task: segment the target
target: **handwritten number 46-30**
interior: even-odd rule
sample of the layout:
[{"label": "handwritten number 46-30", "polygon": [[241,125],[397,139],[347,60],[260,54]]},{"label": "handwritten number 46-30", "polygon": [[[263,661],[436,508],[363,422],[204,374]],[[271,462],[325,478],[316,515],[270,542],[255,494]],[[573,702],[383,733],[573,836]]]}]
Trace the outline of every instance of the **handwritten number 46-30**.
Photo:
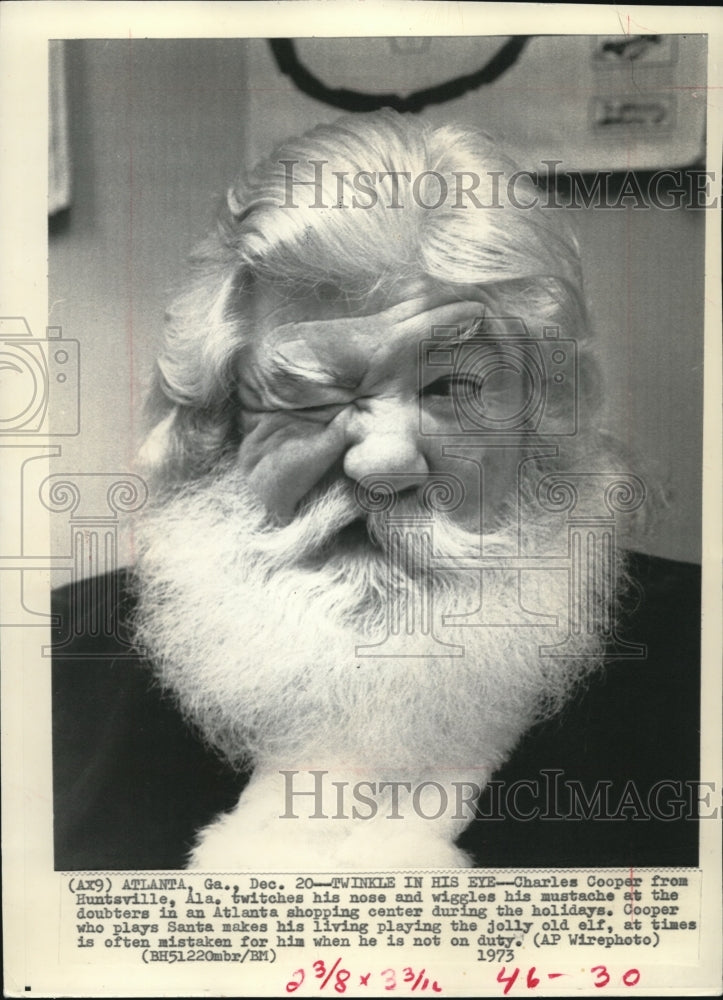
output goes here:
[{"label": "handwritten number 46-30", "polygon": [[[506,966],[502,966],[497,975],[497,981],[504,984],[503,994],[507,996],[518,978],[520,970],[516,966],[508,975]],[[600,965],[591,968],[590,971],[595,977],[593,984],[596,988],[603,988],[609,984],[611,978],[605,966]],[[630,987],[637,985],[640,979],[640,972],[633,968],[626,971],[621,978],[624,985]],[[527,971],[526,984],[527,988],[532,989],[539,985],[540,979],[536,974],[536,968],[532,967]],[[563,973],[548,973],[546,977],[550,979],[559,978]]]}]

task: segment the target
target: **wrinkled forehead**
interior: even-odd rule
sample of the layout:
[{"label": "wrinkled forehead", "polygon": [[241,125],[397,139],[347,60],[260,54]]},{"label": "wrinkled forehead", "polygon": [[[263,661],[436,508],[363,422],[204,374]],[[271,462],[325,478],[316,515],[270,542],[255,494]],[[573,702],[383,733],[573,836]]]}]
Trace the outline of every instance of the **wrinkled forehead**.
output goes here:
[{"label": "wrinkled forehead", "polygon": [[249,296],[245,312],[250,321],[245,355],[263,368],[275,367],[280,363],[287,367],[303,368],[324,358],[332,358],[353,377],[355,368],[371,355],[377,355],[407,342],[414,343],[433,334],[453,337],[473,320],[484,315],[489,296],[480,286],[443,284],[426,277],[401,282],[391,290],[375,291],[365,295],[349,294],[332,284],[301,293],[288,294],[283,288],[257,284]]}]

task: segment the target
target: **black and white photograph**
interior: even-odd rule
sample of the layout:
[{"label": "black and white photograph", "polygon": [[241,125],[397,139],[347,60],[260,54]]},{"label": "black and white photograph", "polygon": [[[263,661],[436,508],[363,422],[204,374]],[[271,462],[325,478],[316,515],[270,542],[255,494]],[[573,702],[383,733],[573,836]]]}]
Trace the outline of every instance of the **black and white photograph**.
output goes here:
[{"label": "black and white photograph", "polygon": [[720,141],[721,16],[715,10],[420,3],[288,4],[57,4],[52,25],[29,27],[36,4],[21,2],[4,41],[14,79],[23,76],[21,45],[44,71],[24,113],[8,85],[2,112],[21,141],[0,186],[6,218],[38,238],[3,245],[2,328],[3,592],[4,908],[19,919],[5,934],[6,995],[233,995],[436,993],[468,996],[717,994],[720,988]]}]

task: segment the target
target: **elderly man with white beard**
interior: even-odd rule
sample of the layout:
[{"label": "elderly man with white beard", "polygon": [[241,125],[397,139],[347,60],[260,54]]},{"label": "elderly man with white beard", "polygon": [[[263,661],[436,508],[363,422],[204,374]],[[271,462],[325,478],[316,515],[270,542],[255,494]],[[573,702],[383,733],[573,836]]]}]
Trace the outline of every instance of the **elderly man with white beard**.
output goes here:
[{"label": "elderly man with white beard", "polygon": [[[474,818],[474,802],[527,732],[558,713],[572,694],[595,682],[605,655],[632,656],[644,646],[619,638],[616,619],[627,568],[611,534],[573,534],[559,490],[571,488],[588,524],[610,524],[609,489],[645,490],[597,427],[598,385],[576,242],[565,222],[484,133],[453,126],[437,127],[389,112],[346,119],[285,143],[230,190],[216,230],[198,250],[190,289],[171,308],[153,404],[155,423],[142,452],[153,496],[137,527],[138,562],[124,584],[115,641],[142,654],[127,707],[159,702],[135,723],[140,733],[162,724],[173,737],[158,744],[169,762],[195,759],[163,821],[182,846],[182,863],[211,870],[331,870],[463,866],[486,861],[462,836]],[[56,845],[74,867],[83,852],[69,847],[80,826],[69,805],[84,798],[74,765],[56,768]],[[55,753],[59,761],[74,759],[60,706],[67,668],[56,661]],[[126,780],[143,789],[150,764],[137,747]],[[163,850],[143,861],[107,867],[162,867]],[[121,744],[135,722],[124,708]],[[572,551],[583,536],[587,555]]]}]

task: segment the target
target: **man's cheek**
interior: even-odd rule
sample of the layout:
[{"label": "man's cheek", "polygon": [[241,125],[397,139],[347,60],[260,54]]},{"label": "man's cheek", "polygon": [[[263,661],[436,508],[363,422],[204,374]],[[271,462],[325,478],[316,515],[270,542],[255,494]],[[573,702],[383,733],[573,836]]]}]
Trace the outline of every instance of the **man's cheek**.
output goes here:
[{"label": "man's cheek", "polygon": [[328,470],[343,454],[346,447],[345,415],[341,412],[325,420],[277,412],[272,414],[249,414],[245,425],[250,429],[244,434],[237,456],[238,464],[246,476],[248,486],[263,501],[267,508],[281,516],[290,516],[301,498],[315,486]]}]

